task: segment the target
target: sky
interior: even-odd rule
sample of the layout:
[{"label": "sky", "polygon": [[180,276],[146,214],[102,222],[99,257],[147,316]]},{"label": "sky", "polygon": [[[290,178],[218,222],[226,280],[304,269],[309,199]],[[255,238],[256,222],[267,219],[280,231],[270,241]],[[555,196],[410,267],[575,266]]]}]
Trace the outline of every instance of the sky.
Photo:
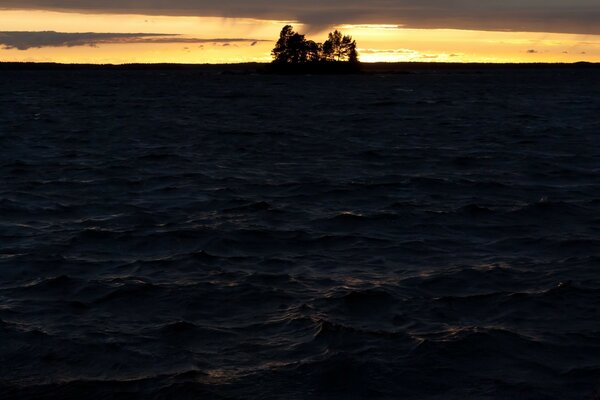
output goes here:
[{"label": "sky", "polygon": [[283,25],[292,24],[296,30],[317,41],[323,41],[330,30],[339,29],[356,39],[361,60],[365,62],[390,61],[491,62],[555,62],[600,61],[600,0],[295,0],[0,0],[0,61],[43,61],[73,63],[128,63],[143,62],[207,63],[270,62],[270,52]]}]

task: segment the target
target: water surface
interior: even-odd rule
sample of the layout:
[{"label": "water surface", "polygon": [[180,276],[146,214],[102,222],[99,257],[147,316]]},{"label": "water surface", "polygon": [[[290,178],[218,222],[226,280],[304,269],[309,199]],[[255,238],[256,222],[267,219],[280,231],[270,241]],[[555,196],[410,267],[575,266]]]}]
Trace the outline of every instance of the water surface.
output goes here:
[{"label": "water surface", "polygon": [[323,76],[201,75],[192,71],[4,71],[0,86],[0,397],[4,399],[188,398],[265,399],[591,399],[600,382],[600,77],[596,70],[564,69],[429,71],[403,75]]}]

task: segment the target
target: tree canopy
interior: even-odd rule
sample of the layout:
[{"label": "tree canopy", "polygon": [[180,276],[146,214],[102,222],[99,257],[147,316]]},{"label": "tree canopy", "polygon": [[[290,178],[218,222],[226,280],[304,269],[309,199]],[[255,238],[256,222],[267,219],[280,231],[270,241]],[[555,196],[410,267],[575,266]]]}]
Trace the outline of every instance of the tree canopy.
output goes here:
[{"label": "tree canopy", "polygon": [[272,50],[273,62],[280,64],[297,64],[323,62],[343,62],[355,64],[359,62],[356,41],[350,36],[344,35],[337,30],[328,34],[328,39],[323,43],[318,43],[311,40],[307,40],[305,36],[294,31],[292,25],[285,25],[282,30],[279,38],[274,49]]}]

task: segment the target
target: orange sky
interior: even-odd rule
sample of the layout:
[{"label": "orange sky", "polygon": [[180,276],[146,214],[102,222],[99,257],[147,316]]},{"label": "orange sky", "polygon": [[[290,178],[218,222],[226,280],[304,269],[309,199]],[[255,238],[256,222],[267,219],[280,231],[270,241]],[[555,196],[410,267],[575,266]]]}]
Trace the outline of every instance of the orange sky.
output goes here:
[{"label": "orange sky", "polygon": [[[444,29],[408,29],[391,25],[341,25],[313,30],[292,21],[281,21],[235,18],[158,16],[114,14],[89,14],[23,10],[0,10],[0,61],[36,61],[102,63],[157,62],[196,63],[227,63],[251,61],[270,61],[270,52],[281,28],[286,22],[291,22],[297,30],[316,40],[323,40],[329,30],[336,28],[350,34],[357,40],[362,61],[404,61],[503,62],[566,62],[585,61],[600,62],[600,35],[567,34],[535,32],[515,32]],[[68,33],[94,32],[99,33],[144,33],[181,35],[149,40],[106,40],[68,47],[29,41],[19,46],[7,39],[16,32],[52,31]],[[18,36],[28,38],[29,33]]]}]

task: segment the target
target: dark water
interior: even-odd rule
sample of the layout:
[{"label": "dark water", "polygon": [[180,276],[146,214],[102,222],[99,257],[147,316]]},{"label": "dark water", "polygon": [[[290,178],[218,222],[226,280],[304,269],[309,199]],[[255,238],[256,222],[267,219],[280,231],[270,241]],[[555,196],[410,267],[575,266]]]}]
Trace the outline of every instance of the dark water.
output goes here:
[{"label": "dark water", "polygon": [[201,76],[189,71],[105,71],[3,72],[0,84],[0,399],[101,399],[592,399],[600,383],[600,76],[598,70],[555,70],[422,72],[417,74],[343,77]]}]

